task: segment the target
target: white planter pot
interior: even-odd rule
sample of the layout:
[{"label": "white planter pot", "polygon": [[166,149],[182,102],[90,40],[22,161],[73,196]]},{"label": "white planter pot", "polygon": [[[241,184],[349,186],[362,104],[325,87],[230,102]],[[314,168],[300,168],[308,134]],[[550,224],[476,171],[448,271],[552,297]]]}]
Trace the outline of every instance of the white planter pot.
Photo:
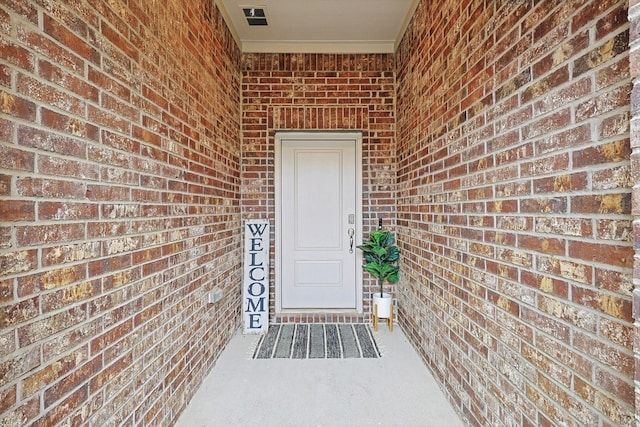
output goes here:
[{"label": "white planter pot", "polygon": [[373,310],[375,314],[376,306],[377,304],[377,316],[380,318],[389,318],[391,315],[392,298],[391,294],[387,293],[383,293],[381,298],[379,291],[373,294]]}]

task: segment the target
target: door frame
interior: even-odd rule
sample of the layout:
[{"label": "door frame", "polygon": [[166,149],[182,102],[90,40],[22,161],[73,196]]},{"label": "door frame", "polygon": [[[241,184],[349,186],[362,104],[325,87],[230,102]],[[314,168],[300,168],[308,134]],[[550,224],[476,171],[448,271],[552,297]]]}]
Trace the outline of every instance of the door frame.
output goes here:
[{"label": "door frame", "polygon": [[[363,180],[362,169],[362,132],[356,131],[342,131],[338,132],[320,131],[276,131],[275,136],[275,246],[275,314],[293,312],[326,312],[326,310],[310,309],[300,309],[282,310],[282,243],[281,239],[282,207],[282,142],[293,139],[298,140],[354,140],[356,155],[355,173],[356,177],[355,224],[355,245],[362,245],[362,230],[363,226],[362,211]],[[355,286],[356,292],[356,313],[363,314],[363,282],[362,257],[356,254],[355,258],[356,280]],[[346,310],[330,310],[333,312],[341,312]],[[352,312],[352,310],[345,311]]]}]

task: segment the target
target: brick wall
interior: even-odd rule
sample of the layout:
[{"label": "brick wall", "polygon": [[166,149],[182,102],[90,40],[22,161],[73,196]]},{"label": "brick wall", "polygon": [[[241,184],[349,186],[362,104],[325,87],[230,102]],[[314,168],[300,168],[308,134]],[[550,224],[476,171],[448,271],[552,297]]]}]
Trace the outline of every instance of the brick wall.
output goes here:
[{"label": "brick wall", "polygon": [[402,325],[460,413],[473,425],[543,426],[548,425],[634,425],[634,374],[632,298],[633,243],[629,130],[629,97],[630,89],[627,10],[625,1],[422,1],[397,53],[398,193],[398,224],[404,275],[398,291]]},{"label": "brick wall", "polygon": [[[274,180],[275,130],[362,130],[363,140],[363,222],[365,231],[377,226],[377,217],[383,217],[387,226],[393,226],[395,219],[395,165],[393,159],[395,155],[395,87],[393,55],[297,54],[244,54],[242,61],[242,122],[243,138],[242,181],[242,218],[268,218],[273,222],[275,218],[275,184]],[[319,322],[332,321],[363,322],[370,311],[370,286],[374,284],[370,278],[364,280],[364,315],[347,315],[338,313],[275,315],[275,276],[272,270],[270,296],[270,321],[290,321]]]},{"label": "brick wall", "polygon": [[[74,0],[35,2],[8,0],[0,4],[0,169],[0,246],[0,425],[168,425],[177,417],[235,329],[239,319],[241,264],[239,105],[239,51],[211,1],[150,2],[145,0]],[[215,285],[225,290],[223,300],[213,307],[205,303],[207,292]]]},{"label": "brick wall", "polygon": [[[635,65],[630,68],[631,79],[635,80],[631,98],[630,146],[632,147],[632,177],[635,189],[640,185],[638,171],[638,161],[640,142],[640,136],[638,132],[640,104],[639,89],[637,80],[640,75],[640,70],[637,65],[640,61],[638,46],[640,39],[638,30],[640,23],[640,0],[630,0],[629,5],[630,37],[630,63]],[[640,316],[640,269],[635,258],[633,280],[634,284],[633,293],[633,316],[636,321],[634,325],[634,352],[636,363],[640,355],[640,348],[638,344],[640,336],[640,328],[637,321]],[[638,224],[640,201],[638,191],[634,190],[632,201],[632,213],[634,217],[634,241],[640,241],[640,228]],[[635,401],[640,403],[640,372],[636,368],[635,375]],[[636,423],[640,422],[640,409],[636,403]]]}]

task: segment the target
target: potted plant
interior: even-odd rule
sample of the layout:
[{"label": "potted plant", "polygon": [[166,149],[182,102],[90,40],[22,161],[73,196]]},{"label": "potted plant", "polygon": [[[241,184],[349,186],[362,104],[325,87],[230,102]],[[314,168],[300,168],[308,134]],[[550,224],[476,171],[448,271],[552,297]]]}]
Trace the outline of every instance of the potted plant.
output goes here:
[{"label": "potted plant", "polygon": [[[363,251],[364,262],[363,269],[368,272],[377,279],[380,287],[380,292],[373,293],[374,315],[380,318],[390,318],[392,314],[391,308],[392,296],[388,293],[384,293],[384,282],[396,283],[399,279],[399,250],[395,243],[395,237],[392,232],[379,229],[370,233],[368,241],[357,247]],[[377,313],[375,313],[375,307],[377,304]]]}]

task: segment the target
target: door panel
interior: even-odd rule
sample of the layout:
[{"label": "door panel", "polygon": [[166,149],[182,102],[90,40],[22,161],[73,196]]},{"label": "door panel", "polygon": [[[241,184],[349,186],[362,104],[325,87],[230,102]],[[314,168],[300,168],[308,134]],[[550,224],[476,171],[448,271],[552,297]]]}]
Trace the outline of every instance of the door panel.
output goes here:
[{"label": "door panel", "polygon": [[340,249],[341,245],[342,230],[339,225],[341,217],[343,176],[342,175],[343,161],[340,150],[334,151],[290,148],[293,150],[294,174],[291,184],[293,184],[293,210],[289,212],[295,222],[296,250]]},{"label": "door panel", "polygon": [[303,287],[306,286],[340,286],[342,282],[342,263],[338,261],[296,261],[295,267],[295,279],[297,286]]},{"label": "door panel", "polygon": [[292,140],[282,140],[281,155],[281,289],[281,303],[283,309],[331,309],[356,308],[356,267],[355,244],[350,248],[349,229],[357,227],[352,222],[356,212],[356,149],[354,140]]}]

